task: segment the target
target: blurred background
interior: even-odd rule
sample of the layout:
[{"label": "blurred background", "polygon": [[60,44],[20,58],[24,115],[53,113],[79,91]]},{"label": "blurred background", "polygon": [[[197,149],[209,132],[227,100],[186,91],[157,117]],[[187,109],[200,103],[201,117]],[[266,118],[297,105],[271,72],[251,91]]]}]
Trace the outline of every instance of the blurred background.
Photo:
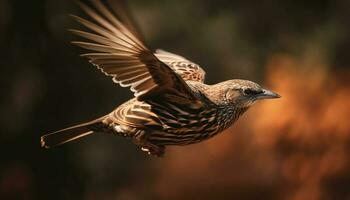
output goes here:
[{"label": "blurred background", "polygon": [[252,80],[281,94],[284,98],[258,103],[245,114],[234,127],[207,141],[189,146],[168,148],[164,158],[155,158],[146,155],[128,140],[110,135],[99,134],[50,150],[40,148],[39,138],[43,134],[95,118],[107,113],[132,96],[131,92],[114,84],[78,54],[85,52],[69,43],[74,37],[66,30],[77,25],[67,14],[83,14],[71,0],[0,0],[0,41],[1,63],[0,85],[1,89],[0,108],[0,199],[27,199],[31,200],[54,199],[110,199],[125,200],[148,199],[240,199],[245,200],[262,199],[307,200],[350,199],[350,37],[350,0],[321,0],[315,1],[293,0],[269,0],[265,1],[225,0],[210,1],[194,0],[174,0],[158,1],[129,0],[128,5],[151,49],[161,48],[182,55],[201,65],[207,72],[207,83],[212,84],[226,79],[239,78]]}]

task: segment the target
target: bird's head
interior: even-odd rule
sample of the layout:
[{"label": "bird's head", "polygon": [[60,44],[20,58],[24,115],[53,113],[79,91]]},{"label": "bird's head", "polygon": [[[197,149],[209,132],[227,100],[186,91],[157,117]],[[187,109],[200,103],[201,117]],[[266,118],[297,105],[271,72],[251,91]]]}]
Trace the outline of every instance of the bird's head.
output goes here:
[{"label": "bird's head", "polygon": [[270,99],[278,98],[282,97],[280,95],[269,90],[263,88],[259,85],[258,84],[251,81],[238,79],[234,79],[232,80],[227,81],[220,83],[221,87],[224,91],[224,95],[222,101],[223,99],[226,103],[241,107],[248,107],[255,103],[257,100]]}]

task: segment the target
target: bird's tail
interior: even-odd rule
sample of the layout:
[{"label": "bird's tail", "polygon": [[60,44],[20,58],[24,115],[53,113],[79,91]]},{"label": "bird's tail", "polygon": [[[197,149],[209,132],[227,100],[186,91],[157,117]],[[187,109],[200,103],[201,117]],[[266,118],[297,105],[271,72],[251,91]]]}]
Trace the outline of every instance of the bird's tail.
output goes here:
[{"label": "bird's tail", "polygon": [[102,122],[103,118],[101,118],[85,123],[81,124],[67,128],[51,133],[45,135],[41,137],[41,146],[45,148],[49,148],[63,144],[80,138],[89,135],[93,133],[95,128],[104,124]]}]

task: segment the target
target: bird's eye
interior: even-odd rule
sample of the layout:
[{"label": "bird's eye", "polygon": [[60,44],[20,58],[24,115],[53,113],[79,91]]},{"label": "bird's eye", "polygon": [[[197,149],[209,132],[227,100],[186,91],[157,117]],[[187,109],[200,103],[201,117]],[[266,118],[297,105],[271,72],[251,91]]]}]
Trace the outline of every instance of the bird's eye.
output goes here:
[{"label": "bird's eye", "polygon": [[253,95],[255,95],[261,93],[260,91],[255,90],[248,88],[244,90],[243,89],[243,93],[248,96]]}]

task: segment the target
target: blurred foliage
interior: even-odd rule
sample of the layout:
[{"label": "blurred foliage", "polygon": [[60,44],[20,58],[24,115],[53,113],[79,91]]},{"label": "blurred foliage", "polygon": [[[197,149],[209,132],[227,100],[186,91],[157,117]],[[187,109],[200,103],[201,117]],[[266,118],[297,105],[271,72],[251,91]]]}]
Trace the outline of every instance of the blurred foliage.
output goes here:
[{"label": "blurred foliage", "polygon": [[97,135],[57,148],[46,150],[40,148],[39,137],[45,133],[98,117],[110,111],[132,96],[130,92],[117,86],[78,55],[83,51],[69,43],[73,38],[67,29],[77,26],[67,14],[83,14],[71,0],[37,0],[28,1],[16,0],[0,0],[0,43],[1,59],[0,138],[2,155],[0,161],[0,199],[198,199],[289,199],[298,200],[329,199],[350,199],[350,175],[349,156],[350,150],[350,104],[347,98],[350,94],[349,77],[350,55],[350,0],[324,0],[314,1],[288,0],[284,1],[272,0],[263,1],[223,0],[212,1],[188,0],[145,1],[139,0],[128,1],[130,8],[151,49],[161,48],[184,56],[200,64],[207,72],[207,83],[213,83],[232,78],[251,79],[275,90],[284,97],[280,100],[258,103],[238,123],[223,134],[200,144],[183,147],[170,147],[164,160],[144,155],[131,141],[109,135]]}]

